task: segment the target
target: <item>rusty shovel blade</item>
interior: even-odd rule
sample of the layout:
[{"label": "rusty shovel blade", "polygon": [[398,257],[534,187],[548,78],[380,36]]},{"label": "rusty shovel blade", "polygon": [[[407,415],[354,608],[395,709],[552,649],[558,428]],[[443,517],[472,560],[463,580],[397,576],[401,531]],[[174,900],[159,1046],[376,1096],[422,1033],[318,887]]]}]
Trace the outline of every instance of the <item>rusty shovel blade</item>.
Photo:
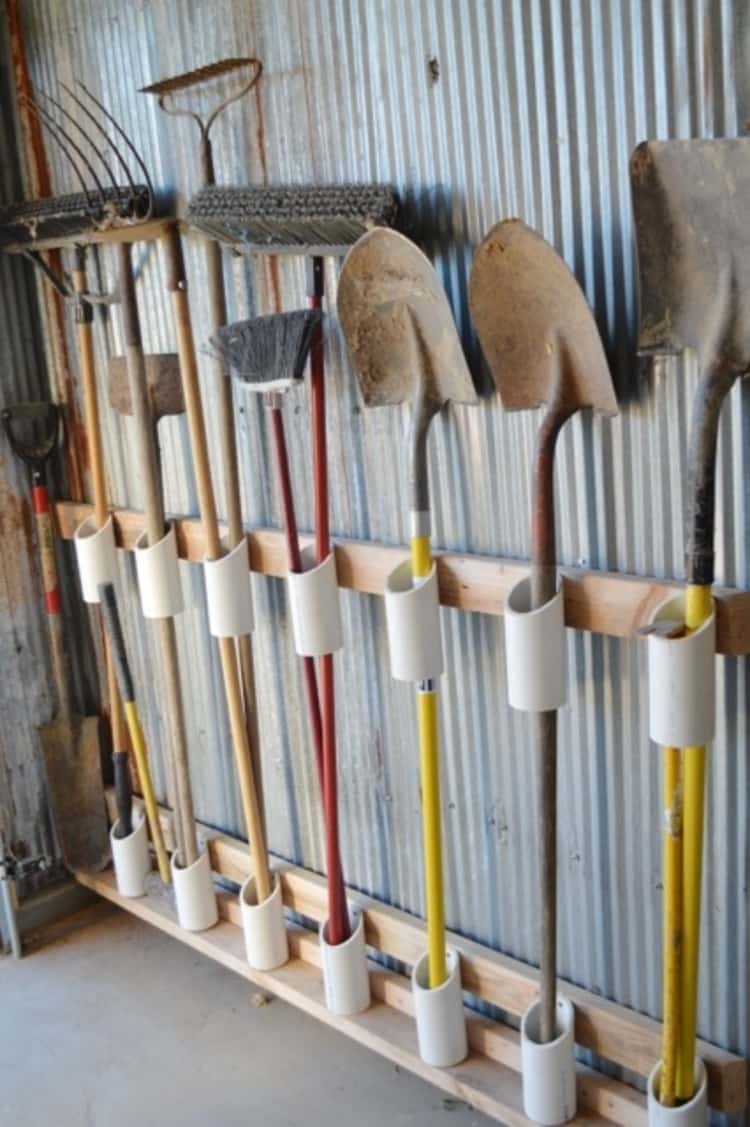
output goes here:
[{"label": "rusty shovel blade", "polygon": [[750,138],[714,140],[646,141],[637,146],[631,157],[630,168],[640,284],[639,350],[647,354],[678,354],[688,348],[696,351],[702,371],[716,366],[739,375],[750,369]]},{"label": "rusty shovel blade", "polygon": [[406,237],[388,228],[376,228],[362,236],[347,254],[339,284],[338,305],[341,322],[366,406],[404,403],[420,398],[436,407],[448,402],[476,403],[476,393],[463,353],[450,307],[435,269],[419,248]]},{"label": "rusty shovel blade", "polygon": [[[182,414],[185,410],[178,355],[170,354],[153,354],[145,356],[146,378],[152,417],[155,423],[165,416]],[[119,414],[132,415],[130,387],[127,360],[125,356],[110,357],[109,366],[109,396],[110,404]]]},{"label": "rusty shovel blade", "polygon": [[100,720],[98,716],[79,717],[72,713],[70,719],[61,717],[41,726],[39,730],[50,802],[58,838],[66,866],[72,871],[99,871],[109,863],[111,855],[101,767],[100,738]]},{"label": "rusty shovel blade", "polygon": [[490,372],[507,410],[531,409],[556,400],[572,412],[588,406],[604,414],[617,414],[617,403],[605,354],[592,312],[575,277],[553,247],[521,220],[509,219],[495,225],[478,248],[472,268],[469,290],[470,310]]}]

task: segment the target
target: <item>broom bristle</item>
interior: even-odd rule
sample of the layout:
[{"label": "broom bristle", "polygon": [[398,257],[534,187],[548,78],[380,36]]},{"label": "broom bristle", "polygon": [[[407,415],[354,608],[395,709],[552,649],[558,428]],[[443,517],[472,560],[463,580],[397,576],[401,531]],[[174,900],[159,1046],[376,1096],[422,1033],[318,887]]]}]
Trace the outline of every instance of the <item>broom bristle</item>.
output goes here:
[{"label": "broom bristle", "polygon": [[187,214],[188,221],[215,239],[245,250],[263,251],[267,253],[330,254],[337,249],[345,250],[370,228],[377,226],[395,226],[398,214],[398,197],[391,185],[366,185],[346,184],[330,186],[283,186],[268,188],[239,188],[214,186],[202,189],[190,202]]},{"label": "broom bristle", "polygon": [[211,338],[211,343],[224,360],[232,376],[254,390],[265,393],[287,389],[302,378],[315,329],[320,324],[322,313],[318,308],[258,317],[219,328]]}]

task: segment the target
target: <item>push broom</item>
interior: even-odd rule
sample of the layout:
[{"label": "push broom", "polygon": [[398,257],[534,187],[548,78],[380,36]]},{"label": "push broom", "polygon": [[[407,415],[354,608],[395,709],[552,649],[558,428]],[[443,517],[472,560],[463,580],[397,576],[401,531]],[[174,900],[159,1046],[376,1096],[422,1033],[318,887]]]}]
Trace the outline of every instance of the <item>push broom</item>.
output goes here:
[{"label": "push broom", "polygon": [[[339,186],[284,186],[269,188],[206,187],[191,200],[188,210],[188,222],[241,253],[294,254],[310,258],[309,297],[311,309],[321,309],[324,295],[323,256],[340,256],[359,236],[372,227],[394,223],[398,204],[393,189],[388,186],[343,185]],[[352,932],[342,883],[336,875],[342,871],[339,844],[333,654],[320,657],[319,686],[322,732],[325,827],[329,901],[328,937],[332,947],[345,942]],[[311,402],[316,552],[319,565],[330,555],[326,437],[324,357],[321,326],[316,327],[311,345]]]}]

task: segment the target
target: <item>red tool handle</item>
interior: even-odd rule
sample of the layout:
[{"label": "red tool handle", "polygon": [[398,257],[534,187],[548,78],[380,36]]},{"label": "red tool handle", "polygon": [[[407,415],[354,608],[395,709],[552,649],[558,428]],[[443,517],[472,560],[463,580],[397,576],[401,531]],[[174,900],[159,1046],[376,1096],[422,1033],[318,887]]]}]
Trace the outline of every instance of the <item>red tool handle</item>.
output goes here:
[{"label": "red tool handle", "polygon": [[60,615],[62,610],[54,548],[54,531],[47,487],[43,484],[35,484],[32,489],[32,499],[39,542],[39,546],[46,612],[50,615]]},{"label": "red tool handle", "polygon": [[[328,881],[328,941],[332,946],[344,942],[351,936],[351,930],[343,880],[339,844],[334,677],[333,654],[320,657],[319,680],[323,736],[323,799],[324,803]],[[311,399],[316,553],[320,564],[330,553],[330,527],[329,522],[324,359],[322,326],[320,322],[315,330],[310,354],[311,374]],[[324,289],[323,258],[315,258],[312,263],[313,281],[309,306],[314,309],[321,309]]]}]

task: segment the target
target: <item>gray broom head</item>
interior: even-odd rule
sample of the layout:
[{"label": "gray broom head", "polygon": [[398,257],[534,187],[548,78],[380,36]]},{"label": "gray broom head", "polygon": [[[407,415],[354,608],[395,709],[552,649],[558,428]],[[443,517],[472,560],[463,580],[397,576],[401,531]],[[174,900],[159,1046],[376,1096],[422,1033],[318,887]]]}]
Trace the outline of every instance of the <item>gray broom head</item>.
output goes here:
[{"label": "gray broom head", "polygon": [[398,197],[393,186],[344,184],[328,186],[313,185],[239,188],[215,186],[204,188],[189,202],[187,221],[216,240],[229,244],[238,251],[314,255],[341,255],[368,230],[377,226],[395,226],[398,215]]},{"label": "gray broom head", "polygon": [[256,391],[266,393],[286,390],[302,379],[314,332],[321,322],[322,314],[319,309],[310,309],[259,317],[243,321],[218,329],[211,339],[211,344],[224,360],[232,377]]}]

